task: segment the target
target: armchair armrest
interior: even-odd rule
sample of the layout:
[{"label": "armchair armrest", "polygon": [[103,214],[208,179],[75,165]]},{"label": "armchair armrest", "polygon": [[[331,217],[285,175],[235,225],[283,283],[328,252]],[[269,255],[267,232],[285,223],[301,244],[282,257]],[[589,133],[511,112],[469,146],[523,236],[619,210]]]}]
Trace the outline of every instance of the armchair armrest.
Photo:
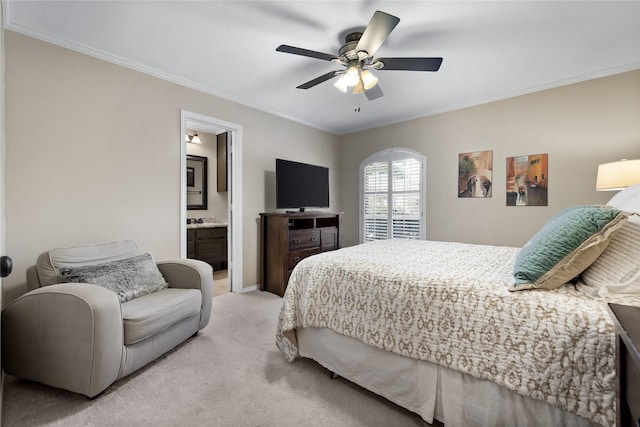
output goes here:
[{"label": "armchair armrest", "polygon": [[211,266],[203,261],[192,259],[181,259],[179,260],[170,260],[157,262],[158,268],[171,288],[196,289],[200,289],[202,293],[202,300],[201,317],[199,327],[200,330],[207,325],[210,319],[213,300],[213,270]]},{"label": "armchair armrest", "polygon": [[100,393],[119,377],[123,348],[123,324],[119,300],[114,292],[95,285],[71,283],[64,283],[44,287],[26,293],[8,305],[2,313],[2,357],[4,370],[9,374],[61,388],[92,397]]}]

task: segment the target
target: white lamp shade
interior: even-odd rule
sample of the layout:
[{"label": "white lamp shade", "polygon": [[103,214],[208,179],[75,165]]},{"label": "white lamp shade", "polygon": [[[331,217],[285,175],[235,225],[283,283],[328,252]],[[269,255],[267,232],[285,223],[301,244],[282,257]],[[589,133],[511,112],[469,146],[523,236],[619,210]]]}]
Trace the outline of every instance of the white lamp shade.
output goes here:
[{"label": "white lamp shade", "polygon": [[354,66],[350,66],[347,70],[345,74],[343,75],[346,85],[352,87],[358,84],[360,78],[358,69]]},{"label": "white lamp shade", "polygon": [[339,79],[334,83],[334,87],[335,87],[339,90],[345,93],[347,92],[348,87],[346,83],[344,78],[344,74],[342,75],[341,75]]},{"label": "white lamp shade", "polygon": [[379,79],[368,70],[364,70],[361,74],[361,78],[364,86],[365,91],[370,89],[376,85]]},{"label": "white lamp shade", "polygon": [[191,142],[197,144],[201,144],[201,141],[197,133],[194,133],[193,137],[192,138]]},{"label": "white lamp shade", "polygon": [[634,160],[624,160],[616,162],[607,163],[599,165],[598,169],[596,187],[596,191],[614,191],[623,189],[640,182],[640,159]]}]

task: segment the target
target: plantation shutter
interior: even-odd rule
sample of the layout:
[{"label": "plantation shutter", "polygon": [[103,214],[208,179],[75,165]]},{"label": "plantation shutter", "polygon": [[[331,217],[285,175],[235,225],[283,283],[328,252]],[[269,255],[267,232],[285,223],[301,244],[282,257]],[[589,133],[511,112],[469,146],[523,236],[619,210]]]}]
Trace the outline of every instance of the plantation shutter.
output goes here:
[{"label": "plantation shutter", "polygon": [[361,165],[361,213],[361,242],[393,238],[399,238],[418,239],[423,238],[422,209],[423,192],[422,183],[423,163],[417,155],[402,151],[386,151],[377,154]]},{"label": "plantation shutter", "polygon": [[392,238],[399,238],[420,239],[420,218],[421,214],[420,191],[420,185],[421,167],[420,162],[413,158],[401,160],[393,160],[392,165],[393,173],[392,210],[391,214],[393,227],[392,228]]},{"label": "plantation shutter", "polygon": [[364,172],[364,198],[363,203],[364,225],[364,241],[369,241],[386,239],[388,235],[388,187],[389,166],[388,162],[376,162],[365,165]]}]

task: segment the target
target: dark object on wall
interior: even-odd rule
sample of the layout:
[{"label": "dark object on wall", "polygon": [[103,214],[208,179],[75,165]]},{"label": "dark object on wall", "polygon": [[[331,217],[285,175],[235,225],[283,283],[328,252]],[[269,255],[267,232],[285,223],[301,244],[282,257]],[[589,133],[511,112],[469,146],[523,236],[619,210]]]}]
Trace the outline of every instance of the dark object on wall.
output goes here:
[{"label": "dark object on wall", "polygon": [[289,208],[296,208],[303,212],[305,208],[315,207],[316,208],[325,208],[329,207],[329,169],[325,167],[279,159],[276,159],[276,208],[280,209]]},{"label": "dark object on wall", "polygon": [[227,146],[229,135],[228,131],[217,135],[217,192],[224,192],[228,191],[227,178]]},{"label": "dark object on wall", "polygon": [[[191,155],[187,155],[187,210],[205,210],[208,208],[207,195],[207,157]],[[190,167],[193,171],[193,185],[189,186],[189,172]]]}]

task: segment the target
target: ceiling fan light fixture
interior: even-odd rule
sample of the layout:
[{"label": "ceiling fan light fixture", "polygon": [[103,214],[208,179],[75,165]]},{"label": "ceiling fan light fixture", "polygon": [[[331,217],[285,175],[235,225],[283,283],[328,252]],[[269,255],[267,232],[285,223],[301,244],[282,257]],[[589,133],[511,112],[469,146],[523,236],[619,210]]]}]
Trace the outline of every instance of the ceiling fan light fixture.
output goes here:
[{"label": "ceiling fan light fixture", "polygon": [[357,85],[360,80],[360,75],[358,67],[354,66],[350,66],[347,70],[346,72],[343,76],[345,82],[347,86],[352,87]]},{"label": "ceiling fan light fixture", "polygon": [[344,93],[347,93],[348,87],[347,83],[345,81],[344,75],[345,74],[341,75],[339,79],[334,83],[334,87],[335,87],[339,90]]},{"label": "ceiling fan light fixture", "polygon": [[370,89],[376,85],[378,81],[378,78],[372,73],[368,70],[364,70],[361,74],[361,80],[364,86],[365,91]]}]

